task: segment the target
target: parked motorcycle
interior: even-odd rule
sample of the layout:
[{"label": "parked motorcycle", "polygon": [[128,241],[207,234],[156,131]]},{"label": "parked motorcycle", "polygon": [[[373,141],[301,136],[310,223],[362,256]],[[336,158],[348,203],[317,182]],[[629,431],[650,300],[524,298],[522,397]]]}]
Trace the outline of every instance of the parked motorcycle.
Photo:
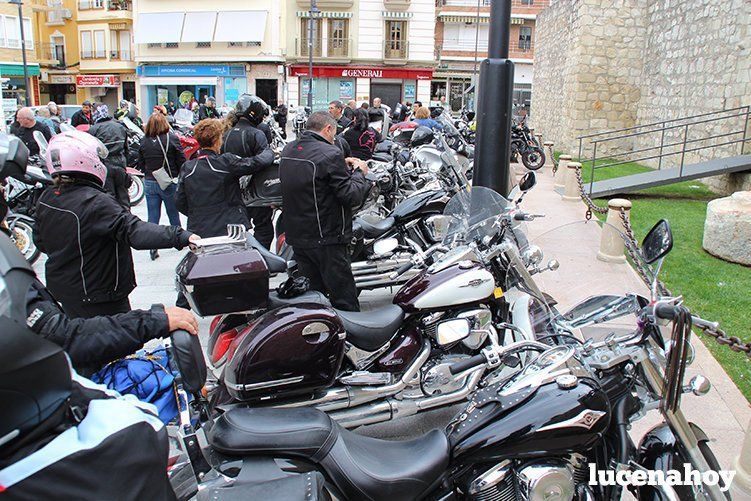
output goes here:
[{"label": "parked motorcycle", "polygon": [[537,144],[537,139],[533,137],[525,121],[520,122],[516,122],[512,125],[511,136],[511,161],[517,161],[520,159],[524,166],[530,170],[538,170],[545,164],[546,158],[544,151],[541,146]]},{"label": "parked motorcycle", "polygon": [[9,210],[6,216],[6,223],[10,231],[12,239],[26,259],[31,263],[36,262],[42,252],[34,245],[33,236],[35,225],[34,219],[37,202],[43,191],[52,184],[51,176],[40,165],[41,160],[37,157],[31,157],[24,176],[23,181],[13,178],[8,178],[5,190],[5,195]]},{"label": "parked motorcycle", "polygon": [[289,111],[295,115],[292,121],[293,129],[296,137],[298,137],[305,129],[308,117],[311,113],[311,108],[299,106]]},{"label": "parked motorcycle", "polygon": [[[321,410],[235,407],[212,419],[201,391],[206,378],[198,340],[185,335],[175,344],[176,362],[183,375],[184,393],[192,392],[200,430],[192,427],[185,411],[176,441],[194,472],[193,490],[231,488],[252,476],[278,478],[323,473],[327,494],[336,499],[385,499],[620,500],[621,486],[601,484],[591,478],[591,470],[642,472],[687,466],[702,473],[720,468],[707,443],[709,438],[695,425],[687,421],[680,409],[681,392],[706,393],[707,382],[697,377],[684,389],[683,376],[690,359],[690,324],[709,325],[691,314],[676,298],[604,295],[582,302],[562,315],[548,306],[514,245],[503,241],[492,251],[510,258],[509,281],[524,284],[538,305],[539,339],[491,346],[480,354],[446,365],[445,376],[466,376],[493,369],[465,407],[447,427],[408,441],[387,441],[353,434]],[[723,485],[701,484],[697,486],[642,485],[632,491],[639,499],[724,500]],[[630,314],[636,316],[635,329],[627,334],[583,342],[574,334],[583,327]],[[673,246],[668,223],[661,220],[643,240],[643,264],[659,263]],[[629,423],[649,409],[659,410],[665,421],[651,430],[636,448],[628,433]],[[671,337],[664,340],[658,327],[665,322],[673,322]],[[307,335],[330,338],[338,333],[320,327]],[[471,226],[476,229],[496,224],[487,219]],[[205,432],[206,446],[202,452],[197,433]],[[393,411],[386,405],[380,405],[381,414]],[[520,363],[520,355],[529,356],[529,363]],[[511,374],[497,371],[504,366]]]}]

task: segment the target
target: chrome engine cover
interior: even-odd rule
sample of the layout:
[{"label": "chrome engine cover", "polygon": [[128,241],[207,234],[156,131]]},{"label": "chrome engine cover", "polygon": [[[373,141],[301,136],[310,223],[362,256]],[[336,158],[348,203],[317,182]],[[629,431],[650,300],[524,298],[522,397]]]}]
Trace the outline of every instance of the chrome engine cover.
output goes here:
[{"label": "chrome engine cover", "polygon": [[517,476],[521,499],[525,501],[572,501],[575,493],[574,477],[570,468],[565,462],[547,461],[526,465],[518,471]]}]

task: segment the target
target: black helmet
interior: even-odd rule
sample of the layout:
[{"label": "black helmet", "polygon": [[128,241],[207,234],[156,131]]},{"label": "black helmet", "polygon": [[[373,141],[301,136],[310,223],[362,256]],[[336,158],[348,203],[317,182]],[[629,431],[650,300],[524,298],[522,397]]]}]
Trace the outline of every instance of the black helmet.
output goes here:
[{"label": "black helmet", "polygon": [[442,115],[444,111],[444,110],[441,106],[437,107],[431,108],[430,112],[430,116],[432,119],[436,119]]},{"label": "black helmet", "polygon": [[248,118],[252,123],[257,124],[261,122],[268,112],[268,106],[262,99],[254,95],[248,94],[242,94],[238,100],[235,107],[236,111],[239,116]]},{"label": "black helmet", "polygon": [[410,145],[414,147],[427,144],[432,143],[435,137],[432,129],[424,126],[420,126],[415,129],[411,137]]},{"label": "black helmet", "polygon": [[[27,327],[26,297],[35,277],[34,271],[8,236],[0,231],[0,334],[0,399],[3,403],[3,410],[0,414],[0,458],[13,452],[20,439],[32,430],[36,433],[57,425],[65,409],[63,405],[70,396],[72,384],[68,359],[62,348],[37,335]],[[16,144],[20,140],[0,133],[0,177],[16,176],[25,171],[28,151]]]}]

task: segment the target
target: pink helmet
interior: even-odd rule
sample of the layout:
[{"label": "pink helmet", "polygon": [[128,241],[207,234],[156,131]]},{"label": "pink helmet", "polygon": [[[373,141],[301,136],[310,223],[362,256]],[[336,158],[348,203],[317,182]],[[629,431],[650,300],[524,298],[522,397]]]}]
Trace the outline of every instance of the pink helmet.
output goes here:
[{"label": "pink helmet", "polygon": [[82,174],[96,178],[100,184],[104,185],[107,170],[100,159],[107,158],[108,150],[101,141],[90,134],[78,131],[67,131],[54,136],[49,142],[45,155],[46,165],[51,175],[62,174]]}]

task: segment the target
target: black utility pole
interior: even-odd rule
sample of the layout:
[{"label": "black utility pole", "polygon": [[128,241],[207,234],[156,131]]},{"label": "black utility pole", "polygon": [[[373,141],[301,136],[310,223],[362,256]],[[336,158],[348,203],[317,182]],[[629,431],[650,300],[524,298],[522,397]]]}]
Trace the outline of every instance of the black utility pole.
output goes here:
[{"label": "black utility pole", "polygon": [[514,65],[508,58],[509,50],[511,8],[512,0],[494,0],[491,4],[488,57],[481,64],[480,71],[478,105],[476,109],[477,133],[474,164],[473,185],[488,187],[506,197],[510,188],[510,139],[513,99]]},{"label": "black utility pole", "polygon": [[25,36],[23,23],[22,4],[22,0],[9,0],[9,3],[17,4],[20,30],[22,59],[24,76],[26,89],[25,96],[25,106],[31,106],[31,89],[28,71],[25,42]]},{"label": "black utility pole", "polygon": [[309,22],[308,26],[309,28],[308,39],[309,61],[309,90],[307,98],[307,105],[312,111],[313,99],[313,42],[314,44],[313,35],[314,19],[315,15],[318,11],[316,4],[316,0],[311,0],[311,5],[309,15]]}]

